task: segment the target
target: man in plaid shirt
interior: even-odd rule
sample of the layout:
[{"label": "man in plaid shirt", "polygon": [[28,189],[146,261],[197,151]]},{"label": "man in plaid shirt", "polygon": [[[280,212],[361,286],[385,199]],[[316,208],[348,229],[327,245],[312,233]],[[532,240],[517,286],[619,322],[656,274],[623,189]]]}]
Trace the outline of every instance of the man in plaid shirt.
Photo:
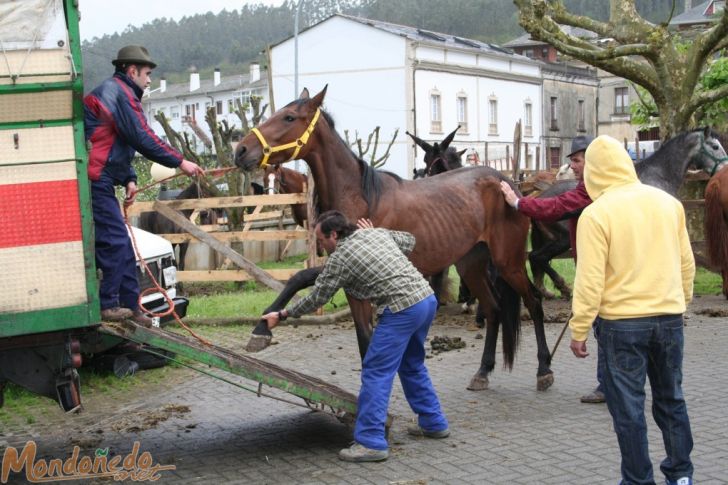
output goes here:
[{"label": "man in plaid shirt", "polygon": [[399,374],[404,393],[412,409],[418,416],[418,424],[408,429],[409,434],[431,438],[446,438],[449,434],[448,422],[441,408],[424,362],[425,353],[424,342],[437,308],[437,302],[428,283],[407,258],[415,245],[415,237],[408,233],[373,228],[368,220],[359,220],[360,231],[339,211],[327,211],[318,218],[315,232],[319,245],[328,253],[329,257],[310,294],[289,308],[263,316],[271,329],[289,316],[297,317],[313,311],[329,301],[340,287],[357,299],[370,300],[377,305],[379,320],[362,364],[361,385],[354,435],[355,443],[338,454],[341,460],[358,462],[387,460],[389,454],[385,431],[388,403],[395,373]]}]

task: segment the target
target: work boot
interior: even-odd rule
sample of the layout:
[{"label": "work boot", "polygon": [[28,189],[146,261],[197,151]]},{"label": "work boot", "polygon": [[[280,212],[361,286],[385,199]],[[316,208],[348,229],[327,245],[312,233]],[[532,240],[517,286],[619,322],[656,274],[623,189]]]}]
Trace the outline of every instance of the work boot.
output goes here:
[{"label": "work boot", "polygon": [[114,307],[101,310],[101,319],[104,321],[109,321],[116,322],[131,318],[133,316],[133,312],[129,309],[120,307]]},{"label": "work boot", "polygon": [[408,426],[407,431],[409,435],[419,437],[423,437],[435,439],[440,439],[447,438],[450,434],[449,428],[437,431],[430,431],[426,430],[415,424]]},{"label": "work boot", "polygon": [[150,329],[153,325],[153,320],[145,315],[141,310],[135,311],[130,319],[135,323],[139,325]]},{"label": "work boot", "polygon": [[603,403],[606,401],[604,393],[597,388],[595,390],[588,394],[582,396],[579,400],[583,403]]},{"label": "work boot", "polygon": [[375,462],[387,460],[389,455],[389,450],[378,450],[370,449],[360,444],[355,442],[348,448],[342,449],[339,453],[339,458],[344,461],[351,462]]}]

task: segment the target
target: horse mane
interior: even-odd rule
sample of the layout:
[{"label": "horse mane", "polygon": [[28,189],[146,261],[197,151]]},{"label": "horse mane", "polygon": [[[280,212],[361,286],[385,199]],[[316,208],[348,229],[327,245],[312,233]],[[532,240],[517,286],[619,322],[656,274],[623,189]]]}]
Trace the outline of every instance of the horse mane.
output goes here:
[{"label": "horse mane", "polygon": [[[388,171],[381,171],[373,168],[353,151],[337,132],[333,118],[329,113],[321,108],[321,114],[329,125],[334,133],[342,144],[347,147],[354,159],[358,162],[361,176],[361,187],[364,198],[370,208],[370,213],[375,210],[385,187],[383,179],[385,175],[394,179],[398,184],[402,184],[403,179],[395,173]],[[304,102],[299,99],[299,103]]]}]

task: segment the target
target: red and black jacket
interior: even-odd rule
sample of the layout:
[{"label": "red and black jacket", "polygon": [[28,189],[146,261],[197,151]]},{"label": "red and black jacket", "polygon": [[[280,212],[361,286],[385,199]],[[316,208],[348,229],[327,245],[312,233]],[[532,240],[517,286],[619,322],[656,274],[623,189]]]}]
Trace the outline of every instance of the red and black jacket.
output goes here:
[{"label": "red and black jacket", "polygon": [[102,174],[110,176],[115,185],[125,185],[130,181],[136,181],[136,173],[131,164],[135,151],[149,159],[171,168],[177,168],[184,158],[181,154],[158,137],[147,123],[140,101],[144,91],[123,73],[115,73],[113,77],[106,80],[84,98],[84,119],[86,140],[92,142],[89,154],[88,176],[93,181],[99,180]]}]

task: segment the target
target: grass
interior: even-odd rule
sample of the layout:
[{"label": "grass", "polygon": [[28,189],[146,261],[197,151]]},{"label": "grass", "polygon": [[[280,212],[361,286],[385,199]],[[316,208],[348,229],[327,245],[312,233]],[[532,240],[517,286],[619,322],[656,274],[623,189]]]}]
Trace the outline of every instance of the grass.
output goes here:
[{"label": "grass", "polygon": [[[163,383],[177,365],[172,363],[165,367],[146,370],[124,378],[119,378],[110,372],[102,372],[84,366],[79,371],[82,393],[82,401],[91,400],[100,396],[109,396],[120,395],[143,385],[151,385]],[[52,409],[59,410],[58,404],[45,397],[30,392],[9,382],[4,391],[4,405],[0,410],[0,429],[20,420],[27,424],[33,424],[41,418],[52,413]]]}]

